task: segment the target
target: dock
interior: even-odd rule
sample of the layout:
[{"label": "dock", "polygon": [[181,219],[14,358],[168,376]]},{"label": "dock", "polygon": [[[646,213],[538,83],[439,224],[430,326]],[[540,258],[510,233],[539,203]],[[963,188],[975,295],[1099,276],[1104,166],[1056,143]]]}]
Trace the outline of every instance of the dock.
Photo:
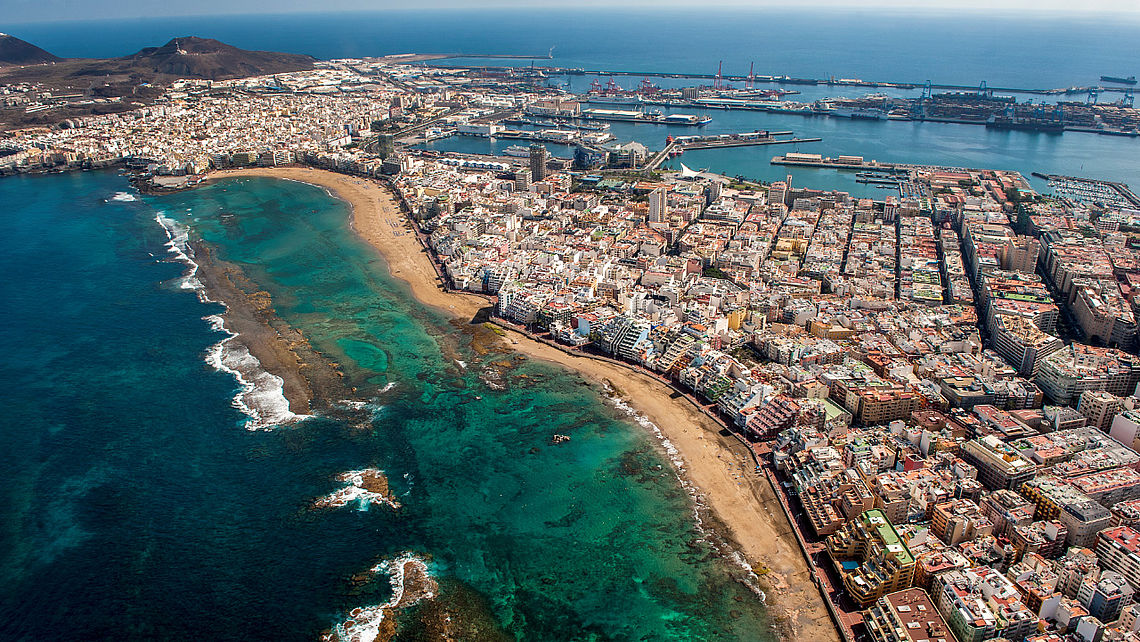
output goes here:
[{"label": "dock", "polygon": [[[919,82],[901,81],[867,81],[859,79],[813,78],[799,78],[786,75],[742,75],[722,74],[718,78],[722,81],[761,84],[843,87],[918,89],[927,85],[926,81]],[[543,71],[549,75],[578,75],[606,77],[611,76],[627,76],[706,80],[716,80],[718,75],[713,73],[653,72],[647,71],[584,69],[575,68],[543,67]],[[987,87],[991,91],[1044,95],[1083,94],[1094,88],[1104,92],[1129,93],[1134,87],[1091,86],[1052,88],[996,87]],[[932,89],[959,91],[977,91],[979,86],[954,84],[930,83]]]},{"label": "dock", "polygon": [[810,138],[770,139],[718,140],[713,140],[689,143],[678,143],[678,147],[687,150],[693,150],[723,148],[732,147],[755,146],[790,144],[816,142],[822,141],[821,137],[808,137]]},{"label": "dock", "polygon": [[860,156],[843,156],[836,158],[823,157],[817,154],[800,154],[790,153],[783,156],[776,156],[771,159],[771,164],[777,165],[858,171],[870,171],[886,173],[904,173],[910,170],[906,165],[872,160],[866,161]]},{"label": "dock", "polygon": [[655,170],[666,160],[679,154],[686,150],[695,150],[751,146],[759,146],[818,142],[823,139],[818,137],[802,138],[779,138],[778,136],[794,135],[792,131],[772,132],[758,131],[741,133],[704,136],[682,136],[671,139],[665,148],[651,156],[642,168],[646,170]]}]

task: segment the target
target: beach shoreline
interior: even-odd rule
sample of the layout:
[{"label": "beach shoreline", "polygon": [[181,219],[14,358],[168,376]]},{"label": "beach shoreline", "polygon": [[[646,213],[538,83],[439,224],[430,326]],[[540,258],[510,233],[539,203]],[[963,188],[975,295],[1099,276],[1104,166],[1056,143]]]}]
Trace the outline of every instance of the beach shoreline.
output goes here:
[{"label": "beach shoreline", "polygon": [[[742,554],[759,578],[778,634],[784,639],[803,638],[824,641],[838,640],[838,636],[779,502],[765,478],[756,474],[752,454],[688,399],[663,382],[631,366],[571,353],[532,339],[512,328],[501,325],[505,343],[524,355],[573,370],[589,380],[606,384],[609,392],[651,424],[658,437],[665,441],[684,482],[694,487],[700,507],[706,508],[718,532],[734,550]],[[425,248],[414,233],[391,191],[375,181],[312,168],[290,167],[285,168],[255,168],[214,172],[209,181],[255,176],[294,180],[318,186],[350,205],[352,229],[383,256],[392,275],[405,282],[418,301],[465,322],[485,316],[490,303],[481,296],[445,290]]]}]

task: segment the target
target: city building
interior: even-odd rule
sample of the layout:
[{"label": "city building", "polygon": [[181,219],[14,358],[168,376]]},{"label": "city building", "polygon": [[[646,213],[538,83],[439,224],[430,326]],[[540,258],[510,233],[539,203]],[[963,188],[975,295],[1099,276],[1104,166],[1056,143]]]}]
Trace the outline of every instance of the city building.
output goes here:
[{"label": "city building", "polygon": [[846,524],[826,540],[827,550],[842,580],[844,587],[855,602],[865,609],[884,595],[910,587],[916,565],[913,557],[893,526],[880,509],[871,509]]},{"label": "city building", "polygon": [[978,469],[978,481],[990,490],[1005,489],[1018,489],[1024,483],[1032,479],[1036,474],[1037,466],[994,435],[987,436],[971,440],[962,446],[961,455],[964,460]]},{"label": "city building", "polygon": [[875,642],[955,642],[944,620],[927,593],[920,588],[910,588],[880,597],[866,612],[864,618],[869,637]]}]

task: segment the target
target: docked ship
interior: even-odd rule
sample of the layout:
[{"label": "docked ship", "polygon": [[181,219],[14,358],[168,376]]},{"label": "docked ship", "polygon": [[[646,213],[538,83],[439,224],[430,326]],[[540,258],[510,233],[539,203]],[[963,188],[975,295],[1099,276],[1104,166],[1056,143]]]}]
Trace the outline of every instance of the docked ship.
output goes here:
[{"label": "docked ship", "polygon": [[1131,85],[1136,85],[1137,81],[1136,76],[1133,75],[1126,78],[1122,77],[1110,76],[1103,75],[1099,78],[1103,82]]},{"label": "docked ship", "polygon": [[887,117],[887,113],[880,109],[876,108],[857,108],[853,109],[847,108],[833,108],[828,114],[834,117],[869,120],[882,120]]},{"label": "docked ship", "polygon": [[638,94],[624,95],[604,95],[590,94],[586,97],[588,102],[598,104],[621,105],[640,105],[643,101],[642,97]]},{"label": "docked ship", "polygon": [[670,114],[663,117],[662,120],[665,124],[677,124],[703,126],[712,121],[711,117],[705,116],[700,116],[688,114]]},{"label": "docked ship", "polygon": [[1056,134],[1062,134],[1065,130],[1064,123],[1059,121],[1005,116],[991,116],[986,122],[986,127],[992,129],[1003,130],[1026,131]]},{"label": "docked ship", "polygon": [[519,157],[529,157],[530,153],[529,147],[518,145],[513,145],[506,148],[501,153],[506,156]]}]

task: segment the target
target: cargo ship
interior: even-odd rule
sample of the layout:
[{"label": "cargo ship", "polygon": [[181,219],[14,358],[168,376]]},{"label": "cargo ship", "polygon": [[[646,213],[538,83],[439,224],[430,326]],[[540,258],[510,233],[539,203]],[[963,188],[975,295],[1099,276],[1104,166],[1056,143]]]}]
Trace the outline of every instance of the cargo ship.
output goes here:
[{"label": "cargo ship", "polygon": [[1133,85],[1137,84],[1136,76],[1133,75],[1126,78],[1120,77],[1101,75],[1100,81],[1120,84]]},{"label": "cargo ship", "polygon": [[1049,120],[1031,119],[1003,116],[991,116],[986,122],[986,127],[991,129],[1036,132],[1055,134],[1062,134],[1066,130],[1063,122]]}]

